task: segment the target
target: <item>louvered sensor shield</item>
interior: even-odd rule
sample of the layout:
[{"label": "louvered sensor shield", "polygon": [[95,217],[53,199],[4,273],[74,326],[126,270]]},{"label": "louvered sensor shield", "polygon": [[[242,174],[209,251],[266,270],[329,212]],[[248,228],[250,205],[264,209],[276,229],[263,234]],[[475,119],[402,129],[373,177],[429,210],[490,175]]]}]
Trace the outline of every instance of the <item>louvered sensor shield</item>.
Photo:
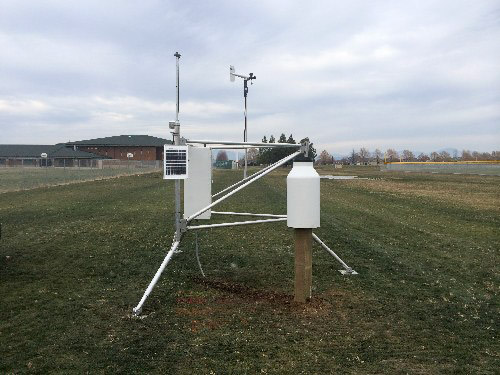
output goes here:
[{"label": "louvered sensor shield", "polygon": [[164,179],[186,179],[188,176],[188,146],[178,146],[164,145]]}]

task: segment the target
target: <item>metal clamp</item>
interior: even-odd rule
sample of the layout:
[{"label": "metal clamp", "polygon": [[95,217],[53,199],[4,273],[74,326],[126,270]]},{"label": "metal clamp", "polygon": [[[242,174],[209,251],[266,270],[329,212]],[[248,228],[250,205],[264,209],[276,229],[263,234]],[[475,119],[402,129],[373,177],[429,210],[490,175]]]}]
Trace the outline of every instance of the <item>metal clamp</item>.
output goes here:
[{"label": "metal clamp", "polygon": [[182,219],[180,220],[180,224],[179,228],[181,233],[183,233],[187,232],[187,223],[188,223],[186,219]]},{"label": "metal clamp", "polygon": [[301,142],[301,146],[299,150],[300,152],[304,154],[305,157],[308,157],[309,150],[310,146],[310,142],[309,140],[305,140]]}]

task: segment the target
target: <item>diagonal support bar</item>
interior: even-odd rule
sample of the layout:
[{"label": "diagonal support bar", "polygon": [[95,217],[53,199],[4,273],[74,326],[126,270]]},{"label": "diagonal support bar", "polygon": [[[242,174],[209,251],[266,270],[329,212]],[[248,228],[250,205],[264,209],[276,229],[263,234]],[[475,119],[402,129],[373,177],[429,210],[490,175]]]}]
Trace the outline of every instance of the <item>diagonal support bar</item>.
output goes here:
[{"label": "diagonal support bar", "polygon": [[180,239],[173,242],[173,243],[169,251],[163,261],[143,295],[140,301],[137,306],[133,310],[133,314],[136,316],[140,315],[142,310],[142,306],[155,286],[162,273],[169,262],[176,249],[177,249],[180,243]]},{"label": "diagonal support bar", "polygon": [[237,226],[241,225],[258,224],[276,222],[282,221],[286,221],[287,220],[286,216],[285,218],[279,218],[260,220],[249,221],[239,222],[224,223],[214,224],[201,225],[193,226],[187,226],[187,230],[195,230],[199,229],[216,228],[218,227]]},{"label": "diagonal support bar", "polygon": [[254,178],[268,170],[268,169],[273,167],[275,164],[279,163],[279,161],[275,163],[270,165],[241,180],[227,187],[221,191],[211,196],[214,198],[232,189],[233,188],[238,186],[245,182],[250,180]]},{"label": "diagonal support bar", "polygon": [[255,181],[262,177],[263,177],[278,167],[301,154],[303,151],[297,151],[286,157],[282,159],[271,168],[262,173],[251,180],[231,191],[224,196],[211,203],[211,204],[193,214],[186,219],[186,223],[191,221],[203,213],[226,199]]},{"label": "diagonal support bar", "polygon": [[312,236],[315,241],[323,248],[328,252],[344,267],[345,271],[341,270],[340,272],[344,274],[349,274],[347,275],[354,274],[352,275],[359,274],[355,271],[344,262],[341,258],[337,256],[337,254],[330,249],[316,234],[312,233]]},{"label": "diagonal support bar", "polygon": [[287,218],[287,215],[271,214],[265,214],[247,213],[227,212],[225,212],[211,211],[212,214],[225,215],[245,216],[265,217],[282,218]]}]

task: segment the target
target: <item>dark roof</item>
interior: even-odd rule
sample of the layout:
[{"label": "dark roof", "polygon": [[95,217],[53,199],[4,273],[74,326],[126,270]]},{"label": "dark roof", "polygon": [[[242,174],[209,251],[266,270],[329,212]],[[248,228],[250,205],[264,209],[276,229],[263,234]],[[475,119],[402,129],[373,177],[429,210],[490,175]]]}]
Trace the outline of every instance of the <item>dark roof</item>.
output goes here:
[{"label": "dark roof", "polygon": [[119,136],[115,136],[86,140],[71,142],[67,142],[66,145],[89,146],[122,146],[151,147],[162,147],[166,144],[172,144],[172,141],[162,138],[146,135],[121,135]]},{"label": "dark roof", "polygon": [[79,158],[102,159],[103,157],[92,153],[76,150],[76,151],[71,148],[67,147],[63,144],[51,145],[15,145],[9,144],[7,145],[0,145],[0,157],[17,158],[40,158],[42,153],[47,153],[48,158]]}]

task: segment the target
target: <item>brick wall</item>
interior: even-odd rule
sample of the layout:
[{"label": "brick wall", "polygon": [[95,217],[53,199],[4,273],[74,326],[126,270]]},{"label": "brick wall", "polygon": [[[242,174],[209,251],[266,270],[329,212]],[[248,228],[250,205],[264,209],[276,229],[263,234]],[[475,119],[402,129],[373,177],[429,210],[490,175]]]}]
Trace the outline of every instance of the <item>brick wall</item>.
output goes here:
[{"label": "brick wall", "polygon": [[131,147],[109,146],[79,146],[78,149],[82,151],[89,152],[99,155],[106,156],[114,159],[127,160],[127,153],[131,153],[135,156],[129,160],[161,160],[163,155],[163,147]]}]

